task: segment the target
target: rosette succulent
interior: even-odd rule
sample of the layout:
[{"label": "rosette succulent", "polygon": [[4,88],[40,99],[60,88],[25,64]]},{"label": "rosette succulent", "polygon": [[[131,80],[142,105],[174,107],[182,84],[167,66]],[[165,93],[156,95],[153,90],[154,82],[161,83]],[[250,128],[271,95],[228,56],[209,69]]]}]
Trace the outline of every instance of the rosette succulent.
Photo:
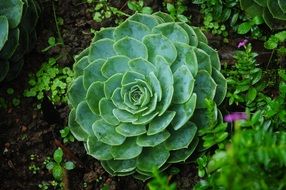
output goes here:
[{"label": "rosette succulent", "polygon": [[285,29],[286,27],[286,1],[284,0],[240,0],[240,4],[242,9],[245,10],[247,15],[252,18],[258,16],[262,16],[263,19],[268,26],[272,29]]},{"label": "rosette succulent", "polygon": [[0,81],[4,80],[4,78],[12,79],[18,74],[21,69],[24,62],[23,58],[24,54],[30,51],[34,44],[36,40],[36,34],[35,29],[39,16],[40,8],[36,1],[32,0],[1,0],[0,3]]},{"label": "rosette succulent", "polygon": [[[184,162],[192,154],[198,143],[197,132],[199,126],[195,124],[200,114],[204,114],[205,98],[213,100],[218,104],[222,102],[226,93],[226,81],[220,72],[220,62],[217,52],[207,45],[207,39],[199,29],[180,22],[174,22],[172,18],[166,14],[159,12],[152,15],[136,14],[130,17],[117,27],[106,28],[97,32],[90,46],[78,55],[75,59],[74,71],[76,76],[69,90],[68,97],[72,109],[69,116],[69,128],[77,140],[83,141],[88,154],[101,161],[102,166],[111,174],[120,176],[132,174],[137,178],[146,179],[151,175],[152,168],[156,167],[162,170],[168,167],[172,163]],[[192,115],[197,115],[195,119],[191,122]]]}]

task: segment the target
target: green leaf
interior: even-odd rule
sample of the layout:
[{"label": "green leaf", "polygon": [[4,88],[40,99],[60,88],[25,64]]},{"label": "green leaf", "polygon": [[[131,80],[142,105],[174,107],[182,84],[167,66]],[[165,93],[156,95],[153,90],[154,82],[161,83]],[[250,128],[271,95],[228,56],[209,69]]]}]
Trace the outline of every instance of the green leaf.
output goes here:
[{"label": "green leaf", "polygon": [[116,56],[109,58],[108,59],[103,65],[101,69],[102,74],[107,78],[108,78],[114,75],[115,74],[119,73],[123,73],[129,70],[128,64],[129,58],[125,56],[119,55],[120,56]]},{"label": "green leaf", "polygon": [[143,149],[143,151],[137,159],[137,168],[145,172],[152,172],[152,169],[155,167],[159,168],[165,164],[170,155],[169,151],[165,148],[163,144],[157,146],[148,148],[148,147]]},{"label": "green leaf", "polygon": [[119,40],[114,44],[114,48],[117,53],[117,54],[126,56],[132,59],[140,57],[146,59],[148,58],[148,51],[146,46],[140,41],[136,39],[127,36]]},{"label": "green leaf", "polygon": [[153,63],[155,60],[156,56],[160,55],[160,56],[164,57],[169,65],[171,65],[175,60],[177,56],[177,52],[175,47],[171,41],[168,38],[161,34],[152,34],[148,35],[143,38],[143,42],[146,46],[148,50],[148,60]]},{"label": "green leaf", "polygon": [[174,20],[169,14],[162,12],[157,12],[152,14],[160,18],[165,22],[174,22]]},{"label": "green leaf", "polygon": [[54,152],[53,157],[56,162],[56,163],[60,164],[62,161],[63,156],[63,152],[61,148],[57,148]]},{"label": "green leaf", "polygon": [[106,38],[107,39],[102,39],[95,42],[90,45],[88,59],[90,63],[98,59],[106,59],[115,55],[116,55],[116,53],[113,48],[114,42],[113,40]]},{"label": "green leaf", "polygon": [[90,136],[87,140],[86,145],[87,153],[95,158],[99,160],[109,160],[113,158],[113,156],[111,154],[111,150],[112,146],[106,144],[100,141],[94,136]]},{"label": "green leaf", "polygon": [[196,107],[197,100],[197,96],[194,92],[192,95],[186,103],[182,104],[176,104],[171,107],[171,110],[176,112],[176,114],[174,118],[171,123],[174,129],[177,130],[184,126],[191,117],[192,116],[194,111]]},{"label": "green leaf", "polygon": [[117,40],[119,40],[127,36],[134,38],[140,41],[141,41],[143,37],[150,33],[150,29],[145,25],[135,21],[129,20],[127,20],[124,22],[115,29],[114,34],[114,38]]},{"label": "green leaf", "polygon": [[199,46],[198,45],[198,39],[196,34],[193,28],[187,24],[185,23],[178,23],[187,33],[189,37],[189,45],[195,47]]},{"label": "green leaf", "polygon": [[194,83],[195,81],[192,74],[187,67],[187,66],[184,65],[177,69],[173,76],[174,76],[174,88],[173,103],[178,104],[182,104],[188,101],[192,94],[194,86]]},{"label": "green leaf", "polygon": [[121,83],[123,75],[122,73],[119,73],[115,74],[109,78],[109,79],[105,81],[104,86],[104,91],[106,98],[110,99],[116,88],[121,86]]},{"label": "green leaf", "polygon": [[139,13],[135,13],[135,14],[128,18],[131,20],[136,21],[145,25],[151,29],[160,23],[153,17],[154,16]]},{"label": "green leaf", "polygon": [[145,78],[145,76],[137,72],[131,71],[129,71],[125,73],[122,79],[122,85],[125,86],[123,85],[128,85],[129,83],[133,83],[137,81],[139,79],[140,79],[144,80]]},{"label": "green leaf", "polygon": [[202,42],[199,42],[199,46],[197,46],[207,53],[210,57],[212,66],[216,69],[219,70],[221,69],[221,66],[218,54],[218,52],[206,44]]},{"label": "green leaf", "polygon": [[106,99],[108,98],[102,98],[99,103],[99,110],[101,118],[106,122],[111,125],[115,125],[114,126],[119,124],[119,120],[114,116],[112,111],[117,108],[116,107],[112,102],[113,101]]},{"label": "green leaf", "polygon": [[8,19],[4,16],[0,16],[0,50],[2,49],[8,39],[8,34],[9,30]]},{"label": "green leaf", "polygon": [[161,101],[162,97],[162,89],[159,81],[154,73],[155,72],[150,72],[149,75],[148,80],[149,78],[149,83],[150,83],[155,94],[157,94],[158,97],[158,101]]},{"label": "green leaf", "polygon": [[240,24],[238,28],[238,34],[245,34],[249,32],[252,26],[250,22],[245,22],[241,24]]},{"label": "green leaf", "polygon": [[198,66],[198,70],[204,70],[208,72],[210,74],[212,74],[212,66],[210,56],[204,51],[200,49],[196,48],[195,47],[194,51],[196,55],[197,59]]},{"label": "green leaf", "polygon": [[[111,150],[111,154],[113,155],[114,159],[119,160],[126,160],[134,158],[141,154],[142,150],[143,150],[142,147],[138,146],[136,143],[136,137],[132,137],[134,138],[127,138],[123,144],[119,146],[113,146]],[[136,127],[135,125],[134,127]]]},{"label": "green leaf", "polygon": [[87,139],[88,135],[88,134],[85,130],[81,128],[77,122],[75,121],[76,113],[75,109],[72,109],[69,115],[68,126],[73,136],[79,141],[85,141]]},{"label": "green leaf", "polygon": [[153,10],[151,7],[143,7],[141,11],[142,13],[147,14],[152,14]]},{"label": "green leaf", "polygon": [[131,123],[122,123],[120,124],[115,128],[116,132],[126,137],[130,137],[142,135],[142,134],[146,133],[146,127],[143,125],[135,125]]},{"label": "green leaf", "polygon": [[202,70],[197,73],[195,84],[194,91],[197,95],[198,99],[197,98],[197,103],[196,108],[204,108],[206,107],[205,103],[205,99],[209,99],[212,100],[214,99],[217,86],[217,85],[207,71]]},{"label": "green leaf", "polygon": [[[16,29],[9,30],[8,40],[6,42],[4,46],[1,51],[1,45],[0,46],[0,55],[1,59],[8,60],[12,57],[17,48],[19,44],[20,31],[17,27]],[[0,32],[0,44],[1,44],[1,39],[4,39],[1,36],[5,32]],[[1,28],[0,30],[4,29],[2,28],[4,27],[0,27]],[[0,24],[1,26],[1,22]]]},{"label": "green leaf", "polygon": [[226,95],[227,91],[227,82],[223,75],[217,70],[218,69],[213,68],[212,77],[217,85],[216,91],[214,99],[217,105],[220,105],[223,101]]},{"label": "green leaf", "polygon": [[[101,70],[102,67],[105,62],[106,61],[102,59],[98,59],[96,60],[84,68],[83,73],[83,83],[85,88],[87,89],[95,82],[100,81],[104,81],[107,79],[102,75]],[[86,61],[88,60],[86,59],[85,59]]]},{"label": "green leaf", "polygon": [[81,77],[76,78],[73,82],[69,90],[68,91],[68,96],[69,102],[75,109],[79,103],[83,100],[85,99],[86,91],[83,85],[83,76],[79,76]]},{"label": "green leaf", "polygon": [[68,170],[71,170],[75,168],[75,164],[73,162],[69,161],[64,163],[64,168]]},{"label": "green leaf", "polygon": [[9,28],[12,28],[10,29],[16,28],[19,24],[21,20],[23,11],[23,7],[24,3],[20,0],[11,0],[7,1],[5,0],[0,2],[0,15],[5,16],[8,20],[9,24]]},{"label": "green leaf", "polygon": [[83,130],[89,134],[93,133],[92,132],[92,125],[95,121],[99,119],[100,117],[92,112],[89,107],[85,100],[84,102],[83,100],[77,107],[76,110],[76,116],[75,121],[80,125]]},{"label": "green leaf", "polygon": [[88,89],[86,96],[86,101],[88,105],[92,111],[94,113],[99,114],[99,103],[101,99],[105,97],[104,90],[104,83],[97,81],[98,82],[94,82]]},{"label": "green leaf", "polygon": [[179,42],[187,44],[189,44],[189,36],[185,30],[179,25],[176,23],[163,23],[153,28],[152,31],[154,33],[162,34],[174,43],[175,42]]},{"label": "green leaf", "polygon": [[150,135],[144,134],[137,137],[137,141],[136,142],[139,146],[144,147],[154,147],[161,143],[166,141],[171,135],[168,131],[162,131],[162,132],[154,134],[155,135]]},{"label": "green leaf", "polygon": [[144,125],[149,123],[157,116],[159,112],[153,112],[147,115],[142,116],[138,115],[138,119],[137,120],[132,122],[133,124],[140,125]]},{"label": "green leaf", "polygon": [[247,103],[250,103],[254,101],[256,97],[257,93],[257,90],[254,88],[250,88],[247,93],[246,97]]},{"label": "green leaf", "polygon": [[170,150],[178,150],[183,148],[187,148],[190,144],[194,138],[197,132],[197,128],[195,124],[190,122],[187,122],[184,126],[177,130],[170,131],[170,132],[172,135],[167,140],[165,143],[167,149]]},{"label": "green leaf", "polygon": [[107,161],[107,164],[114,173],[122,173],[121,175],[127,172],[129,173],[126,175],[130,175],[129,171],[130,172],[132,172],[136,167],[136,160],[132,159],[128,159],[130,160],[111,160]]},{"label": "green leaf", "polygon": [[94,133],[98,140],[109,145],[115,146],[116,145],[122,145],[125,140],[127,138],[117,133],[114,126],[110,125],[103,120],[98,120],[93,124],[92,128]]},{"label": "green leaf", "polygon": [[147,135],[154,135],[165,130],[169,125],[173,119],[176,113],[177,112],[165,112],[162,116],[158,117],[157,117],[151,121],[148,128]]},{"label": "green leaf", "polygon": [[121,122],[133,122],[137,120],[137,116],[134,115],[126,111],[118,109],[114,109],[113,112],[114,116]]},{"label": "green leaf", "polygon": [[55,165],[52,170],[53,177],[57,180],[59,181],[62,180],[63,174],[63,168],[59,165]]},{"label": "green leaf", "polygon": [[50,161],[52,162],[48,162],[46,165],[46,167],[48,170],[52,170],[56,164],[57,163]]},{"label": "green leaf", "polygon": [[153,72],[157,69],[156,68],[153,64],[146,60],[142,58],[135,58],[137,59],[133,59],[128,63],[131,70],[135,72],[139,73],[145,76],[145,77],[149,75],[149,73]]},{"label": "green leaf", "polygon": [[115,28],[111,27],[107,28],[103,28],[99,31],[96,32],[94,37],[92,41],[93,42],[95,42],[101,39],[103,39],[107,38],[113,40],[113,33]]},{"label": "green leaf", "polygon": [[83,57],[76,61],[76,62],[73,67],[74,73],[75,71],[75,76],[77,77],[83,74],[84,69],[89,65],[88,58],[88,56],[85,56]]}]

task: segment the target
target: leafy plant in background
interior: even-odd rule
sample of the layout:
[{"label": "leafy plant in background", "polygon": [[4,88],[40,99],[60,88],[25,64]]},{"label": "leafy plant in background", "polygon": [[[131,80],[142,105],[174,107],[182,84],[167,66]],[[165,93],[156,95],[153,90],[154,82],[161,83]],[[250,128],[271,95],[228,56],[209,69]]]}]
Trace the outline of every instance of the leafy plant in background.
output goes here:
[{"label": "leafy plant in background", "polygon": [[42,100],[44,96],[44,93],[47,93],[50,99],[54,104],[67,102],[67,98],[66,94],[68,87],[70,84],[73,78],[73,72],[70,68],[66,67],[63,68],[59,66],[58,65],[55,58],[50,58],[47,62],[43,63],[43,64],[39,71],[35,74],[30,74],[29,84],[32,88],[24,90],[24,96],[29,97],[35,97],[39,100]]},{"label": "leafy plant in background", "polygon": [[63,138],[63,142],[66,143],[70,142],[74,142],[74,138],[71,133],[70,130],[70,128],[66,127],[60,130],[61,138]]},{"label": "leafy plant in background", "polygon": [[276,50],[279,56],[281,57],[286,55],[286,48],[284,44],[286,41],[286,31],[282,31],[280,32],[279,32],[270,36],[264,44],[264,47],[267,49],[272,50]]},{"label": "leafy plant in background", "polygon": [[241,51],[237,51],[234,56],[234,58],[236,61],[235,65],[235,69],[231,70],[227,70],[226,74],[228,83],[228,89],[227,96],[229,99],[229,105],[232,105],[234,103],[238,105],[242,103],[247,107],[252,110],[259,109],[265,106],[267,101],[267,97],[263,94],[263,90],[267,85],[263,80],[262,74],[264,74],[260,68],[259,69],[255,58],[258,54],[252,51],[251,43],[245,46],[245,50]]},{"label": "leafy plant in background", "polygon": [[212,157],[208,163],[207,168],[208,178],[207,178],[196,185],[196,190],[219,189],[231,189],[235,190],[248,189],[258,190],[265,189],[265,190],[272,189],[285,189],[286,185],[286,176],[284,171],[286,167],[286,158],[285,160],[286,151],[285,147],[286,133],[282,131],[273,132],[270,123],[263,120],[262,112],[258,112],[248,121],[239,123],[236,124],[236,129],[230,145],[224,150],[217,151]]},{"label": "leafy plant in background", "polygon": [[[94,0],[87,0],[85,1],[94,7],[89,9],[89,10],[93,15],[93,20],[97,22],[102,22],[103,20],[111,18],[113,16],[117,16],[115,17],[119,18],[123,16],[130,16],[128,15],[117,8],[111,5],[109,1],[105,0],[98,0],[100,1]],[[119,20],[116,21],[119,22]]]},{"label": "leafy plant in background", "polygon": [[237,27],[237,23],[239,19],[241,19],[240,9],[238,8],[238,4],[237,0],[224,0],[226,1],[218,0],[192,0],[192,3],[197,4],[199,4],[201,8],[201,12],[203,15],[203,19],[204,19],[203,23],[205,28],[210,31],[214,34],[223,35],[221,36],[227,37],[228,35],[227,29],[225,23],[228,22],[231,27],[236,31]]},{"label": "leafy plant in background", "polygon": [[[220,71],[220,63],[217,52],[207,45],[207,40],[203,33],[196,27],[191,27],[182,22],[176,23],[170,15],[160,12],[150,15],[137,13],[115,28],[106,28],[97,32],[90,46],[78,55],[74,66],[75,78],[68,93],[69,103],[72,108],[69,117],[69,126],[71,131],[76,139],[84,142],[87,153],[101,161],[102,166],[111,174],[120,176],[132,174],[136,177],[143,180],[152,176],[152,167],[157,167],[160,171],[166,168],[169,164],[185,161],[192,154],[198,143],[197,134],[197,128],[201,127],[198,120],[206,111],[205,99],[214,100],[218,106],[224,99],[226,92],[226,81]],[[193,115],[197,117],[189,121]]]},{"label": "leafy plant in background", "polygon": [[147,6],[144,6],[144,2],[143,0],[135,1],[132,0],[132,1],[129,0],[127,3],[129,9],[135,11],[133,12],[137,12],[145,14],[152,14],[153,11],[151,7]]},{"label": "leafy plant in background", "polygon": [[239,25],[237,31],[238,34],[245,34],[249,32],[251,32],[252,37],[256,39],[261,38],[263,36],[262,32],[259,28],[258,26],[264,23],[263,18],[259,16],[256,16],[250,19],[247,19],[245,18],[246,21],[240,24]]},{"label": "leafy plant in background", "polygon": [[46,168],[50,171],[51,171],[53,176],[55,180],[60,181],[63,179],[64,174],[64,170],[71,170],[75,168],[75,167],[74,163],[70,161],[64,162],[63,161],[63,152],[61,148],[59,148],[55,150],[53,156],[53,161],[49,161],[46,165]]},{"label": "leafy plant in background", "polygon": [[21,69],[24,62],[23,58],[24,54],[28,53],[33,47],[36,40],[36,34],[35,29],[39,16],[40,9],[36,1],[32,0],[6,0],[0,2],[0,81],[2,81],[6,78],[8,79],[12,79],[16,77]]},{"label": "leafy plant in background", "polygon": [[260,19],[263,19],[270,29],[276,30],[277,29],[285,29],[286,27],[286,2],[283,0],[264,0],[260,1],[256,0],[240,0],[240,3],[241,9],[245,11],[247,16],[250,18],[260,17]]},{"label": "leafy plant in background", "polygon": [[187,10],[187,6],[186,6],[184,1],[182,0],[177,0],[179,1],[175,1],[172,3],[164,3],[167,5],[165,5],[168,12],[173,19],[183,22],[188,22],[189,20],[184,14]]},{"label": "leafy plant in background", "polygon": [[149,190],[176,190],[176,185],[175,183],[169,184],[169,180],[168,177],[161,174],[160,173],[158,169],[154,168],[152,172],[153,176],[153,178],[147,185]]}]

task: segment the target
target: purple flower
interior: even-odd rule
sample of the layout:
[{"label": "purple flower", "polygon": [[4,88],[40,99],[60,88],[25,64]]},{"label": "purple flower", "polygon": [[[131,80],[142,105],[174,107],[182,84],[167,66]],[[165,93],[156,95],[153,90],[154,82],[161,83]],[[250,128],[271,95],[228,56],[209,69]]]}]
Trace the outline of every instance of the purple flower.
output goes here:
[{"label": "purple flower", "polygon": [[234,112],[229,114],[225,116],[224,117],[224,121],[229,122],[233,122],[237,120],[243,120],[247,119],[247,116],[245,112]]},{"label": "purple flower", "polygon": [[237,45],[238,48],[243,47],[249,42],[247,41],[249,40],[245,39],[244,40],[239,42],[238,47]]}]

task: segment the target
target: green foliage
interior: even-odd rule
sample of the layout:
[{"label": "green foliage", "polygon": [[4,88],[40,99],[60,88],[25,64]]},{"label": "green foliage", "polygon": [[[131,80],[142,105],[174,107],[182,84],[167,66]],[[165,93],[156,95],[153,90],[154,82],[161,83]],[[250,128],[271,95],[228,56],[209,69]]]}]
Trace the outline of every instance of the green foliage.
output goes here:
[{"label": "green foliage", "polygon": [[150,182],[149,181],[147,185],[149,189],[150,190],[176,190],[176,185],[175,183],[171,184],[169,184],[169,179],[165,176],[161,174],[160,173],[158,169],[154,168],[152,172],[153,176],[153,178]]},{"label": "green foliage", "polygon": [[113,16],[117,17],[116,22],[119,22],[118,18],[119,19],[123,16],[130,16],[110,4],[110,1],[104,0],[86,0],[86,2],[90,4],[93,7],[88,10],[93,14],[93,20],[97,22],[101,22],[107,19],[109,19]]},{"label": "green foliage", "polygon": [[240,24],[239,25],[237,31],[238,34],[245,34],[251,31],[252,37],[257,39],[262,37],[262,33],[260,29],[257,27],[261,24],[264,23],[264,22],[261,16],[255,16],[254,18],[248,19],[244,22]]},{"label": "green foliage", "polygon": [[61,137],[63,138],[63,142],[66,143],[70,142],[74,142],[74,138],[71,133],[70,130],[70,128],[66,127],[64,129],[60,130]]},{"label": "green foliage", "polygon": [[201,127],[200,119],[206,110],[205,99],[213,100],[218,106],[223,100],[226,93],[226,81],[220,71],[220,63],[217,51],[208,46],[206,37],[198,28],[189,26],[182,22],[175,22],[171,16],[161,12],[150,15],[136,13],[116,28],[106,28],[97,32],[90,46],[85,50],[75,57],[76,62],[74,66],[75,78],[68,93],[71,110],[69,117],[69,128],[76,139],[85,143],[86,152],[100,161],[106,171],[113,175],[128,175],[132,174],[136,177],[143,180],[151,176],[153,167],[157,167],[160,171],[165,168],[171,163],[176,163],[184,161],[191,156],[198,143],[197,129]]},{"label": "green foliage", "polygon": [[132,1],[129,0],[127,4],[129,9],[135,11],[133,12],[137,12],[145,14],[152,14],[153,11],[151,7],[147,6],[144,6],[144,2],[143,0],[135,1],[132,0]]},{"label": "green foliage", "polygon": [[172,18],[178,21],[184,22],[188,22],[189,21],[187,17],[183,14],[187,11],[187,6],[186,6],[184,1],[182,0],[177,0],[179,1],[175,1],[172,3],[166,3],[166,8],[168,12]]},{"label": "green foliage", "polygon": [[203,19],[204,19],[203,23],[205,28],[210,31],[214,34],[223,35],[221,36],[228,37],[227,26],[225,23],[228,23],[235,31],[237,28],[237,23],[240,18],[240,11],[238,8],[238,4],[237,0],[223,0],[225,1],[219,0],[192,0],[192,3],[197,4],[199,4],[201,8],[201,12],[203,15]]},{"label": "green foliage", "polygon": [[284,0],[264,0],[260,1],[256,0],[240,0],[241,9],[245,11],[248,17],[251,18],[259,17],[263,19],[270,29],[285,29],[286,27],[286,4]]},{"label": "green foliage", "polygon": [[286,39],[286,31],[283,31],[279,32],[270,36],[266,42],[265,41],[264,46],[266,49],[277,50],[278,55],[281,56],[281,57],[286,55],[286,49],[285,45]]},{"label": "green foliage", "polygon": [[[223,189],[229,190],[227,189],[239,190],[244,189],[259,190],[263,189],[267,190],[272,189],[285,189],[286,185],[286,176],[284,171],[286,167],[286,161],[285,157],[286,151],[285,147],[286,133],[281,131],[279,132],[272,132],[269,128],[269,124],[256,122],[256,124],[253,129],[236,129],[235,134],[232,138],[231,143],[226,150],[221,150],[216,152],[208,163],[207,168],[208,177],[207,180],[202,181],[197,185],[195,189]],[[257,114],[255,118],[263,118],[262,115]],[[240,126],[245,128],[243,122]]]},{"label": "green foliage", "polygon": [[62,180],[64,173],[64,169],[69,170],[71,170],[75,168],[75,167],[74,163],[70,161],[64,162],[63,161],[63,152],[61,148],[59,148],[55,150],[53,156],[53,161],[49,161],[46,165],[46,168],[50,171],[52,171],[52,174],[55,180],[60,181]]},{"label": "green foliage", "polygon": [[231,70],[227,70],[226,75],[227,75],[228,87],[227,97],[229,98],[229,105],[242,103],[251,109],[258,109],[264,106],[266,102],[266,98],[262,91],[268,85],[262,81],[263,77],[262,75],[262,71],[257,64],[255,59],[258,53],[252,52],[251,44],[248,44],[243,51],[237,51],[234,56],[234,58],[236,61],[235,65],[235,69]]},{"label": "green foliage", "polygon": [[44,93],[47,93],[50,99],[54,104],[67,102],[67,97],[66,95],[68,87],[70,84],[73,78],[73,72],[70,68],[66,67],[62,68],[63,67],[58,66],[55,58],[51,58],[47,61],[49,62],[43,63],[43,64],[39,71],[35,74],[30,74],[29,84],[31,88],[24,91],[24,96],[29,97],[35,97],[39,100],[42,100],[44,96]]},{"label": "green foliage", "polygon": [[32,48],[36,40],[36,36],[35,27],[38,20],[40,11],[39,6],[36,1],[32,0],[6,0],[0,2],[0,81],[2,81],[6,78],[8,79],[12,79],[16,77],[21,69],[24,62],[23,59],[24,54],[28,53]]}]

